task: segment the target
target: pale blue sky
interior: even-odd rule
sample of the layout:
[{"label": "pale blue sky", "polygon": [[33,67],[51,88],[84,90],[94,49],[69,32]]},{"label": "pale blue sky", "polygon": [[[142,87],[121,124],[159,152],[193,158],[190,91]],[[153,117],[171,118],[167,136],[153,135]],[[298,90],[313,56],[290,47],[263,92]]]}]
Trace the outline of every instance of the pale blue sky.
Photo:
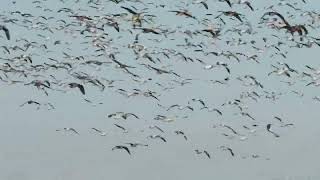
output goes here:
[{"label": "pale blue sky", "polygon": [[[301,49],[282,46],[283,52],[288,51],[286,60],[280,56],[270,57],[277,50],[269,49],[259,55],[260,64],[242,59],[240,63],[232,59],[210,55],[205,56],[192,50],[196,48],[185,49],[175,45],[182,44],[187,36],[179,31],[167,37],[142,34],[139,41],[150,50],[159,50],[163,48],[172,48],[194,58],[200,58],[207,64],[214,64],[218,61],[226,62],[231,70],[230,77],[222,67],[204,71],[204,64],[187,62],[173,55],[169,60],[160,55],[161,63],[153,64],[144,59],[135,60],[135,55],[126,47],[134,41],[134,36],[129,33],[130,26],[128,22],[121,21],[119,33],[109,26],[105,30],[113,40],[110,46],[117,48],[120,53],[116,55],[118,60],[136,67],[132,71],[145,78],[151,77],[152,81],[142,84],[133,81],[130,76],[115,68],[113,64],[100,67],[83,65],[78,62],[71,62],[75,67],[73,71],[82,71],[100,79],[117,80],[113,87],[107,88],[102,92],[96,87],[85,83],[86,93],[84,97],[77,89],[70,89],[65,85],[55,87],[67,92],[49,91],[49,97],[34,87],[21,84],[9,85],[1,81],[0,106],[1,110],[0,123],[0,179],[18,180],[23,179],[75,180],[98,179],[154,179],[158,180],[197,179],[247,180],[256,179],[320,179],[317,153],[320,149],[319,142],[318,102],[311,98],[320,95],[317,87],[305,86],[310,80],[294,74],[290,80],[284,76],[267,75],[278,62],[286,62],[301,73],[308,70],[303,66],[308,65],[319,69],[318,54],[319,48]],[[37,16],[55,17],[47,22],[50,28],[58,27],[56,20],[63,19],[69,22],[75,21],[64,13],[55,13],[59,9],[65,7],[71,8],[81,15],[101,15],[126,12],[120,6],[143,8],[142,4],[129,2],[117,4],[101,0],[104,8],[99,12],[89,7],[84,0],[77,4],[70,0],[65,3],[47,0],[42,3],[44,7],[52,9],[52,12],[43,11],[30,1],[3,2],[0,9],[3,21],[8,18],[18,18],[17,24],[6,24],[10,31],[13,40],[7,41],[2,33],[1,43],[8,46],[23,45],[15,40],[22,38],[46,44],[51,53],[42,48],[31,48],[26,52],[16,51],[9,55],[2,51],[0,57],[11,58],[24,54],[32,54],[33,64],[54,63],[47,58],[54,58],[64,62],[62,51],[77,56],[84,55],[86,60],[110,61],[105,57],[92,57],[96,53],[90,44],[81,44],[92,39],[85,38],[76,31],[73,38],[69,32],[55,30],[53,34],[47,31],[38,30],[34,27],[22,27],[23,17],[9,13],[17,10]],[[278,42],[270,36],[276,33],[287,45],[289,35],[283,31],[272,30],[264,25],[257,29],[261,15],[267,11],[262,8],[279,2],[275,0],[267,1],[252,1],[253,6],[259,10],[252,12],[243,5],[234,5],[233,10],[243,13],[258,34],[242,36],[242,40],[257,40],[256,46],[263,48],[262,37],[268,37],[272,43]],[[182,27],[176,31],[193,30],[200,30],[207,27],[194,20],[176,16],[167,10],[177,10],[185,5],[176,1],[161,0],[156,4],[166,4],[165,8],[155,8],[150,4],[149,13],[157,15],[155,24],[146,27],[163,25],[171,30]],[[204,42],[208,46],[204,51],[234,51],[249,54],[256,54],[251,45],[227,46],[225,41],[240,37],[234,33],[224,34],[228,28],[241,26],[238,21],[223,17],[227,24],[222,31],[221,41],[198,35],[189,41],[196,43]],[[240,98],[240,94],[253,90],[264,96],[256,102],[249,99],[244,99],[246,110],[256,118],[255,122],[238,114],[240,109],[229,106],[220,106],[225,102]],[[207,12],[216,15],[209,18],[213,21],[219,10],[230,10],[226,3],[208,0],[209,10],[205,10],[201,4],[191,4],[187,7],[195,17],[204,18]],[[182,80],[174,76],[158,75],[153,71],[148,70],[140,63],[147,63],[156,67],[168,66],[167,69],[173,70],[185,78],[192,78],[192,83],[181,86],[174,84],[172,80]],[[141,96],[127,98],[116,92],[117,87],[131,91],[135,88],[156,91],[161,101]],[[54,75],[63,82],[81,82],[71,77],[65,70],[49,70],[45,72],[32,72],[45,76],[38,79],[48,79],[50,75]],[[113,147],[127,142],[139,142],[148,144],[148,147],[131,148],[132,152],[131,156],[121,151],[110,151]],[[252,74],[264,85],[264,89],[251,86],[244,86],[236,77]],[[276,7],[286,18],[292,14],[298,17],[288,19],[292,24],[307,23],[305,19],[288,7]],[[106,116],[119,111],[136,113],[141,119],[113,120]],[[208,106],[222,109],[223,116],[201,110],[201,103],[192,103],[191,98],[202,98]],[[166,107],[174,104],[187,105],[189,100],[195,111],[177,110],[167,111],[158,107],[157,102]],[[34,105],[18,106],[30,99],[43,103],[51,102],[57,108],[49,111],[43,105],[38,111]],[[221,125],[229,125],[249,139],[241,142],[237,135],[232,140],[221,133],[233,134]],[[302,9],[319,11],[320,1],[310,1],[306,4],[296,0]],[[173,117],[177,116],[176,121],[169,123],[152,120],[158,114]],[[264,91],[282,93],[277,101],[266,100]],[[74,127],[81,135],[76,135],[55,131],[65,127]],[[293,127],[284,128],[272,116],[281,116],[286,123],[294,123]],[[167,143],[147,138],[151,134],[161,134],[169,141]],[[211,153],[212,160],[195,153],[194,149],[204,149]],[[276,138],[265,130],[268,123],[273,123],[274,130],[281,136]],[[209,80],[221,80],[227,77],[231,79],[226,85],[208,83]],[[89,129],[93,127],[106,131],[108,136],[101,137]],[[234,149],[235,157],[231,157],[229,153],[220,149],[221,144]],[[188,138],[187,143],[182,137],[175,135],[174,130],[183,130]],[[164,129],[164,134],[147,128],[151,125],[158,125]],[[113,125],[115,123],[125,126],[130,133],[125,134]],[[167,91],[157,85],[157,82],[174,89]],[[310,36],[318,37],[318,29],[310,30]],[[280,81],[296,81],[294,86],[289,86]],[[256,130],[253,134],[241,126],[249,126]],[[302,98],[291,92],[296,91],[304,93]],[[158,44],[147,39],[163,39]],[[10,74],[11,79],[18,80],[23,78]],[[85,102],[84,98],[91,100],[97,107]],[[61,45],[52,45],[57,40],[63,41]],[[23,81],[30,82],[36,78],[29,77]],[[36,35],[48,36],[47,40]],[[77,26],[69,29],[84,29]],[[255,160],[251,155],[260,155]],[[0,60],[1,67],[6,61]],[[78,11],[79,7],[88,11]],[[251,124],[259,124],[255,129]]]}]

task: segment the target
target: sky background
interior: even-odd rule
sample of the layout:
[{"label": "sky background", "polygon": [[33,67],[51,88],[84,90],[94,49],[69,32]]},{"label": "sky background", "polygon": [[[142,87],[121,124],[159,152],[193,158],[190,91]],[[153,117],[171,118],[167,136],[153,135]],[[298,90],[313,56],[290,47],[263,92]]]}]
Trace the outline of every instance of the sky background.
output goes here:
[{"label": "sky background", "polygon": [[[162,41],[157,43],[148,39],[155,39],[153,35],[143,33],[138,40],[149,49],[173,48],[189,56],[201,58],[207,64],[214,64],[218,61],[227,62],[231,72],[229,76],[223,67],[205,70],[203,64],[195,62],[186,62],[176,57],[169,59],[159,55],[163,61],[155,66],[173,70],[184,78],[192,78],[191,84],[182,86],[175,84],[172,80],[182,80],[172,75],[159,75],[143,67],[142,63],[148,63],[145,59],[135,60],[135,56],[127,46],[135,40],[127,29],[131,28],[130,22],[122,21],[120,34],[110,27],[104,29],[112,41],[110,47],[115,47],[120,52],[116,57],[122,62],[139,67],[133,70],[143,78],[153,78],[148,83],[138,83],[113,64],[104,66],[84,65],[73,60],[74,72],[82,71],[101,79],[116,80],[112,87],[107,87],[104,91],[86,83],[86,95],[82,95],[78,90],[68,88],[67,83],[58,87],[63,91],[50,91],[48,96],[33,86],[27,86],[22,83],[12,84],[0,82],[1,91],[0,96],[0,179],[17,180],[34,180],[38,179],[61,180],[110,179],[153,179],[157,180],[198,179],[210,179],[214,178],[223,180],[258,179],[262,180],[313,179],[320,179],[320,169],[318,160],[320,128],[319,117],[319,102],[312,98],[320,95],[318,87],[305,86],[311,80],[300,77],[301,72],[307,71],[305,64],[319,69],[319,47],[305,48],[290,48],[289,34],[271,29],[263,24],[258,28],[261,16],[266,12],[264,8],[273,4],[284,16],[295,15],[288,21],[296,23],[307,23],[305,18],[288,7],[278,7],[278,1],[254,1],[255,13],[242,6],[233,6],[234,10],[241,12],[252,25],[257,34],[241,36],[243,40],[257,40],[256,46],[263,47],[261,42],[262,36],[272,40],[271,34],[278,34],[281,41],[287,43],[282,49],[288,57],[272,56],[276,51],[270,48],[259,54],[247,45],[226,46],[225,41],[240,37],[234,33],[224,32],[229,28],[242,27],[237,20],[222,17],[227,22],[220,40],[198,36],[188,40],[194,43],[207,43],[206,51],[236,51],[259,55],[259,63],[244,60],[239,63],[235,60],[211,55],[207,56],[175,45],[184,43],[185,34],[179,32],[185,30],[197,30],[206,26],[191,19],[175,16],[167,10],[189,9],[195,17],[203,17],[207,13],[219,14],[216,11],[229,9],[226,3],[214,1],[208,2],[209,10],[205,10],[200,4],[185,3],[162,0],[155,4],[166,4],[165,8],[148,5],[150,13],[157,15],[156,22],[145,26],[156,27],[161,24],[172,30],[178,30],[167,38],[161,36]],[[27,1],[5,1],[0,8],[1,18],[10,31],[12,39],[7,41],[2,31],[1,45],[11,46],[23,44],[15,40],[22,38],[46,44],[49,48],[32,47],[26,52],[1,53],[2,58],[10,58],[24,54],[32,55],[33,65],[45,63],[54,63],[47,58],[54,58],[64,62],[62,51],[75,56],[83,55],[85,59],[106,61],[107,57],[96,58],[92,55],[97,54],[91,45],[82,43],[92,40],[81,36],[78,31],[56,30],[52,33],[40,30],[34,22],[23,22],[24,17],[9,13],[16,11],[33,14],[35,20],[37,16],[55,17],[45,25],[53,28],[58,26],[56,20],[63,19],[69,22],[74,21],[67,13],[56,13],[60,8],[69,7],[79,14],[93,16],[127,12],[119,7],[133,5],[138,9],[143,9],[144,5],[138,3],[126,2],[117,4],[107,1],[101,1],[100,11],[90,7],[82,0],[78,3],[70,0],[64,3],[56,1],[41,1],[42,8],[35,8],[38,4]],[[239,97],[242,92],[255,91],[262,95],[257,102],[245,99],[246,111],[255,117],[255,122],[239,114],[239,110],[231,106],[220,106],[225,103]],[[267,76],[273,69],[270,64],[278,66],[276,62],[286,62],[300,73],[289,78],[275,74]],[[131,91],[135,88],[156,91],[160,101],[145,96],[125,97],[116,91],[120,88]],[[36,72],[44,75],[43,80],[52,74],[63,83],[76,82],[65,70],[50,69],[44,72]],[[131,148],[132,156],[122,151],[112,151],[112,147],[128,142],[140,142],[150,145],[146,147]],[[253,86],[245,86],[237,78],[246,75],[253,75],[264,85],[263,89]],[[109,114],[120,111],[136,113],[141,119],[130,118],[126,120],[107,118]],[[222,109],[223,116],[200,109],[202,104],[190,100],[194,98],[202,98],[208,106]],[[307,0],[306,4],[295,0],[304,11],[319,11],[320,2]],[[174,109],[170,111],[160,108],[157,103],[167,107],[174,104],[188,105],[188,101],[194,107],[194,111]],[[19,106],[29,100],[35,100],[43,104],[50,102],[56,107],[50,111],[44,104],[39,109],[33,105]],[[243,141],[220,124],[229,125],[245,136],[247,140]],[[174,122],[164,122],[153,119],[159,114],[174,118]],[[32,77],[24,78],[17,75],[9,75],[12,80],[22,80],[26,83],[38,78]],[[80,135],[55,130],[73,126]],[[279,134],[279,139],[265,130],[268,123],[273,124],[273,130]],[[210,80],[221,80],[230,76],[230,81],[225,85],[210,83]],[[283,127],[273,116],[280,116],[285,123],[293,123],[295,126]],[[209,159],[202,154],[197,155],[194,149],[207,150],[213,158]],[[89,128],[93,127],[106,131],[107,136],[100,136]],[[147,136],[160,134],[167,139],[165,143]],[[263,97],[273,91],[279,99],[274,101]],[[235,156],[231,156],[229,152],[221,150],[219,146],[227,146],[233,149]],[[175,130],[183,130],[186,134],[188,141],[175,134]],[[113,125],[114,122],[127,128],[128,133],[124,133]],[[165,134],[148,127],[156,124],[164,130]],[[309,28],[311,37],[319,37],[319,31]],[[17,24],[7,23],[5,19],[18,18]],[[156,84],[157,82],[174,89],[166,90]],[[252,133],[243,128],[243,124],[256,130]],[[290,81],[294,83],[291,87],[280,81]],[[52,45],[57,40],[63,41],[60,46]],[[221,134],[226,133],[234,137],[226,137]],[[291,91],[303,93],[302,97]],[[6,61],[0,59],[1,67]],[[69,29],[84,29],[78,26]],[[84,98],[93,102],[88,104]],[[44,11],[45,7],[53,11]],[[41,33],[45,38],[36,35]],[[258,154],[258,158],[251,157]],[[18,64],[23,62],[11,62]]]}]

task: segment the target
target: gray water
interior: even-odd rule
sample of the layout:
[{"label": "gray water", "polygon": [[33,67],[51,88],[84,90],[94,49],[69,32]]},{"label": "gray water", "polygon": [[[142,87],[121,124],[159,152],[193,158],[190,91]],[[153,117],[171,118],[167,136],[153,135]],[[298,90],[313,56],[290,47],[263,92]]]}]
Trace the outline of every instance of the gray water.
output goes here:
[{"label": "gray water", "polygon": [[[319,179],[319,142],[320,128],[318,108],[320,102],[314,98],[320,94],[316,85],[305,86],[313,80],[309,77],[302,76],[303,72],[312,74],[314,78],[318,78],[317,73],[305,67],[305,64],[318,69],[319,47],[315,44],[310,48],[291,47],[300,42],[300,38],[296,33],[293,41],[289,40],[292,36],[284,30],[271,29],[264,23],[259,24],[260,18],[264,13],[271,10],[265,8],[274,5],[274,10],[280,12],[291,24],[311,24],[311,18],[301,15],[306,11],[319,11],[320,2],[308,0],[306,4],[299,0],[282,2],[297,3],[298,10],[279,5],[279,1],[252,1],[254,12],[244,5],[233,4],[231,9],[226,2],[208,1],[209,10],[191,1],[148,1],[144,4],[135,2],[124,1],[117,4],[110,1],[98,1],[98,5],[82,0],[48,1],[33,2],[27,1],[3,1],[1,8],[1,22],[10,30],[11,39],[8,41],[1,30],[1,45],[9,47],[18,46],[22,47],[27,43],[21,38],[36,42],[25,51],[10,49],[10,55],[4,48],[0,50],[1,56],[0,65],[2,70],[8,68],[6,63],[18,70],[25,70],[27,77],[15,72],[1,72],[0,115],[0,179],[17,180],[51,179],[55,180],[118,179],[224,179],[228,180],[271,179],[279,180],[288,179]],[[120,32],[109,26],[104,26],[105,38],[95,41],[106,46],[106,50],[95,52],[98,48],[93,46],[93,37],[84,37],[97,34],[89,32],[79,33],[85,29],[70,13],[56,11],[65,7],[73,9],[75,15],[83,15],[93,17],[92,23],[100,27],[103,21],[97,23],[99,17],[119,13],[128,13],[122,18],[115,18],[120,25]],[[171,32],[167,36],[141,33],[138,29],[132,29],[131,14],[119,6],[136,7],[139,11],[148,6],[147,13],[155,15],[153,22],[143,22],[143,27],[165,29]],[[221,10],[234,10],[244,15],[243,21],[251,23],[254,33],[243,33],[241,37],[237,32],[227,32],[228,29],[237,28],[244,31],[248,28],[236,19],[221,15],[226,24],[215,18]],[[136,33],[140,33],[139,43],[147,47],[145,51],[152,56],[156,63],[151,62],[146,58],[138,58],[127,45],[133,44]],[[258,55],[257,62],[238,55],[240,63],[233,58],[203,54],[210,51],[221,52],[239,52],[249,55]],[[209,33],[196,34],[191,38],[184,33],[185,29],[195,32],[209,27],[221,28],[221,35],[217,38],[212,38]],[[105,89],[71,76],[75,72],[85,72],[93,79],[97,79],[105,85]],[[299,73],[290,72],[290,77],[275,74],[267,75],[275,69],[271,66],[283,67],[280,63],[286,63]],[[65,61],[73,66],[67,70],[51,68],[37,71],[31,65],[59,64]],[[128,65],[136,67],[129,69],[140,77],[134,77],[116,66],[107,54],[115,54],[117,60]],[[24,85],[34,80],[47,80],[51,82],[51,89],[46,90],[48,94],[32,85]],[[314,29],[308,26],[309,33],[303,40],[306,44],[318,36],[319,18],[313,25]],[[128,97],[120,93],[122,88],[130,94],[136,88],[144,92],[151,90],[159,100],[141,94]],[[129,142],[138,142],[149,145],[145,147],[129,147],[131,155],[121,149],[111,150],[118,145],[124,145]],[[107,118],[110,114],[121,111],[137,114],[139,120],[131,116],[126,119]],[[197,20],[176,15],[168,10],[188,9]],[[158,74],[141,64],[148,64],[154,67],[177,73],[180,77],[170,74]],[[190,42],[195,44],[203,42],[203,52],[196,52],[200,47],[182,47],[185,37]],[[218,108],[223,115],[203,109],[200,102],[191,100],[201,98],[209,108]],[[205,69],[206,65],[215,65],[218,61],[227,62],[230,74],[221,66]],[[193,58],[194,62],[184,61],[182,57],[163,49],[171,49]],[[82,84],[86,92],[84,96],[77,88],[70,88],[67,84],[74,82]],[[274,48],[264,46],[276,44],[280,41],[284,43],[279,47],[285,58]],[[159,114],[174,120],[167,122],[153,119]],[[189,109],[167,108],[175,104],[192,107],[193,111]],[[244,75],[253,75],[263,88],[256,85]],[[89,59],[108,63],[101,65],[85,64]],[[149,138],[150,135],[162,135],[168,142]],[[32,63],[15,58],[24,55],[32,57]],[[242,111],[235,105],[227,103],[239,98]],[[101,136],[90,128],[95,128],[107,132],[106,136]],[[276,137],[266,129],[267,124],[272,124],[272,130],[280,136]],[[41,105],[29,104],[19,107],[28,100],[38,101]],[[211,157],[195,153],[196,149],[207,151]],[[226,84],[211,83],[216,80],[221,80],[230,77]],[[75,129],[79,134],[68,131],[56,131],[67,127]],[[73,56],[83,56],[83,59],[66,58],[63,52]],[[241,95],[255,91],[260,97],[251,94],[255,99]],[[67,24],[73,22],[76,26],[67,26],[57,20],[64,19]],[[163,51],[169,54],[168,58],[162,54],[151,54],[156,51]],[[220,147],[225,146],[233,150],[234,156]],[[255,120],[242,116],[240,112],[249,113]],[[183,131],[188,139],[174,133],[178,130]],[[33,17],[22,16],[14,11],[32,14]],[[164,132],[148,128],[154,125],[159,126]],[[127,133],[113,125],[121,125],[127,129]],[[189,78],[189,83],[182,85],[177,83]],[[211,21],[208,26],[202,22],[206,17]],[[223,125],[231,126],[238,134],[234,133]],[[247,44],[237,44],[239,37]],[[46,21],[38,16],[52,17]],[[52,28],[52,32],[42,29],[46,27]],[[258,52],[252,46],[260,48],[263,52]],[[53,45],[58,39],[62,44]],[[290,86],[282,81],[295,83]],[[256,41],[255,45],[250,44],[251,39]],[[273,117],[281,117],[282,123]],[[196,58],[201,59],[204,63],[197,62]],[[267,42],[262,41],[263,36],[267,38]],[[48,58],[57,59],[56,63]],[[206,16],[209,12],[215,16]],[[53,104],[53,110],[47,103]],[[9,19],[16,19],[14,24]],[[11,83],[15,80],[23,82]],[[40,45],[45,44],[47,48]]]}]

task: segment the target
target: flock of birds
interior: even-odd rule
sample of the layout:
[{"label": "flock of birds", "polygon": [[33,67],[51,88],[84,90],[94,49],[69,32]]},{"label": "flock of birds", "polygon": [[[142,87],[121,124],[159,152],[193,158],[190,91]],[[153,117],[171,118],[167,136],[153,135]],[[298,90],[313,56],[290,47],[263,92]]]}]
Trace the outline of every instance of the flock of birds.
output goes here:
[{"label": "flock of birds", "polygon": [[[89,98],[90,94],[115,93],[119,99],[135,99],[136,106],[148,106],[158,109],[153,119],[149,120],[146,128],[154,134],[146,134],[144,139],[138,139],[134,142],[118,142],[110,151],[114,152],[120,150],[134,156],[133,149],[138,147],[151,148],[150,141],[158,141],[164,144],[170,141],[166,124],[175,122],[179,119],[187,119],[194,113],[200,112],[209,113],[211,117],[221,120],[207,126],[221,132],[221,138],[246,141],[258,133],[275,138],[281,138],[281,129],[296,126],[283,116],[270,112],[270,120],[261,120],[249,109],[256,104],[279,100],[285,93],[276,91],[266,85],[263,78],[250,74],[250,69],[245,69],[247,64],[253,64],[258,68],[262,68],[267,71],[262,73],[265,79],[272,78],[300,97],[305,95],[300,91],[291,90],[297,84],[310,87],[320,85],[320,68],[306,64],[303,69],[294,68],[287,59],[290,50],[296,48],[319,48],[320,39],[315,35],[320,24],[320,14],[313,10],[303,9],[309,4],[308,0],[275,0],[264,2],[262,7],[257,1],[245,0],[216,0],[212,1],[202,0],[173,1],[109,0],[59,0],[58,5],[68,4],[70,6],[56,9],[47,5],[48,0],[35,0],[31,3],[35,11],[19,10],[0,14],[2,35],[1,33],[0,82],[1,86],[6,85],[34,88],[42,95],[49,98],[52,93],[74,93],[90,106],[97,107],[111,102],[99,102]],[[186,102],[169,104],[161,97],[167,93],[178,94],[197,83],[204,88],[221,86],[228,89],[231,83],[239,84],[244,91],[233,94],[226,94],[222,91],[212,92],[228,99],[220,104],[210,105],[216,103],[206,99],[196,92],[187,93]],[[124,112],[120,110],[116,112],[107,112],[104,118],[114,122],[114,128],[120,129],[125,134],[133,133],[126,125],[126,121],[140,121],[145,119],[144,115],[133,112]],[[53,111],[57,108],[52,102],[43,103],[35,99],[30,99],[18,105],[22,108],[34,105],[38,110],[44,107]],[[177,126],[172,133],[183,138],[181,140],[192,144],[192,135]],[[194,154],[209,158],[213,157],[214,151],[199,147],[191,150]],[[243,125],[234,127],[223,120],[227,117],[244,118]],[[75,127],[62,127],[56,132],[63,132],[81,136],[82,132]],[[111,133],[97,127],[88,130],[100,136],[107,136]],[[231,157],[239,155],[228,145],[220,145],[218,149],[229,152]],[[23,29],[25,37],[15,32],[15,28]],[[258,158],[259,154],[252,154],[251,158]],[[314,101],[320,101],[320,97],[314,96]],[[84,4],[80,8],[76,8],[76,4]],[[148,105],[139,103],[143,99]],[[146,129],[141,129],[140,133],[146,133]],[[170,103],[176,100],[172,95]],[[240,72],[236,69],[241,66]]]}]

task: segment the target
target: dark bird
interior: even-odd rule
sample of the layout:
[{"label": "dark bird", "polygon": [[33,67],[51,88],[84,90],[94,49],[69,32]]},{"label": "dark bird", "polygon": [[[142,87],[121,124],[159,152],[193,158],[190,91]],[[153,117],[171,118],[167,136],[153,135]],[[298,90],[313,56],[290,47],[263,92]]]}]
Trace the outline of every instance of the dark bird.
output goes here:
[{"label": "dark bird", "polygon": [[229,151],[232,156],[236,156],[235,155],[232,149],[228,147],[224,146],[220,146],[221,149]]},{"label": "dark bird", "polygon": [[205,102],[201,99],[199,99],[193,98],[192,100],[193,102],[196,101],[200,102],[203,107],[207,107],[206,106]]},{"label": "dark bird", "polygon": [[280,121],[281,123],[282,121],[282,119],[280,117],[274,116],[274,118]]},{"label": "dark bird", "polygon": [[272,133],[275,137],[280,137],[278,134],[272,131],[271,130],[271,124],[267,124],[266,128],[268,132]]},{"label": "dark bird", "polygon": [[[220,32],[220,30],[208,29],[204,29],[201,31],[206,32],[207,32],[211,34],[213,38],[214,37],[215,38],[216,37],[221,34],[219,34]],[[214,53],[213,51],[212,53]],[[210,54],[209,52],[208,54]]]},{"label": "dark bird", "polygon": [[164,142],[167,142],[165,138],[159,135],[150,135],[149,137],[152,139],[160,139]]},{"label": "dark bird", "polygon": [[254,11],[254,9],[249,1],[245,1],[245,2],[242,3],[246,5],[252,10],[250,11]]},{"label": "dark bird", "polygon": [[211,158],[210,154],[205,150],[203,151],[205,155],[209,158]]},{"label": "dark bird", "polygon": [[96,128],[90,128],[93,130],[97,132],[97,134],[98,132],[100,136],[106,136],[106,132],[104,132]]},{"label": "dark bird", "polygon": [[117,112],[115,113],[109,114],[108,117],[109,118],[115,117],[115,119],[119,119],[120,117],[124,119],[125,121],[128,117],[132,116],[137,119],[138,119],[140,118],[136,115],[132,113]]},{"label": "dark bird", "polygon": [[136,118],[137,119],[138,119],[140,118],[136,115],[132,113],[124,113],[122,116],[123,119],[126,119],[130,116],[132,116]]},{"label": "dark bird", "polygon": [[148,145],[148,144],[134,143],[124,143],[130,145],[132,147],[142,146],[147,147]]},{"label": "dark bird", "polygon": [[278,16],[283,22],[285,24],[288,26],[291,26],[289,24],[283,16],[279,13],[274,11],[272,11],[264,13],[264,15],[260,18],[264,19],[263,18],[268,15],[269,16]]},{"label": "dark bird", "polygon": [[129,131],[125,130],[127,129],[122,126],[117,124],[114,124],[115,126],[123,130],[125,134],[126,133]]},{"label": "dark bird", "polygon": [[187,139],[187,138],[184,132],[182,131],[173,131],[178,135],[182,135],[183,136],[186,141]]},{"label": "dark bird", "polygon": [[20,105],[20,107],[22,107],[27,104],[31,104],[42,105],[40,103],[32,100],[30,100]]},{"label": "dark bird", "polygon": [[171,105],[171,106],[167,108],[167,112],[168,111],[173,108],[176,107],[178,107],[179,110],[182,110],[186,108],[192,111],[194,111],[194,109],[190,106],[181,106],[177,104],[173,104],[175,105]]},{"label": "dark bird", "polygon": [[211,158],[210,154],[205,150],[202,151],[198,149],[195,150],[196,154],[200,154],[204,153],[209,159]]},{"label": "dark bird", "polygon": [[164,133],[164,132],[161,128],[156,125],[149,126],[150,129],[156,129],[161,132]]},{"label": "dark bird", "polygon": [[293,26],[288,25],[281,27],[285,29],[287,29],[293,36],[295,32],[299,32],[298,33],[300,36],[305,35],[309,34],[308,33],[308,31],[304,25],[297,25]]},{"label": "dark bird", "polygon": [[7,40],[10,40],[10,35],[9,31],[7,27],[3,25],[0,25],[0,30],[3,30],[5,33]]},{"label": "dark bird", "polygon": [[240,22],[244,22],[243,21],[241,18],[241,14],[237,12],[233,11],[218,11],[223,13],[219,15],[215,18],[218,18],[222,15],[229,16],[230,17],[234,17],[240,21]]},{"label": "dark bird", "polygon": [[128,154],[131,155],[129,148],[125,146],[121,145],[118,145],[114,147],[113,146],[112,151],[118,149],[125,149],[123,150],[127,151]]},{"label": "dark bird", "polygon": [[202,1],[193,2],[196,4],[202,4],[205,8],[206,9],[208,10],[209,9],[208,4],[204,1],[206,0],[200,0]]},{"label": "dark bird", "polygon": [[[159,35],[160,33],[155,30],[151,28],[139,28],[140,29],[141,29],[143,33],[151,33]],[[137,28],[137,29],[138,29],[138,28]]]},{"label": "dark bird", "polygon": [[130,13],[134,15],[137,15],[138,13],[129,8],[121,6],[121,8],[126,10]]},{"label": "dark bird", "polygon": [[255,120],[255,118],[253,118],[250,114],[245,112],[241,112],[242,117],[243,116],[246,116],[253,120]]},{"label": "dark bird", "polygon": [[173,10],[168,12],[173,12],[177,14],[175,15],[182,16],[183,16],[191,18],[196,19],[191,13],[186,10],[181,11],[177,10]]},{"label": "dark bird", "polygon": [[234,134],[239,135],[239,133],[229,126],[227,125],[222,124],[221,126],[226,128],[232,131]]},{"label": "dark bird", "polygon": [[[223,1],[227,3],[229,7],[232,7],[232,4],[231,3],[230,0],[222,0]],[[221,1],[221,0],[220,0]]]},{"label": "dark bird", "polygon": [[221,111],[215,108],[214,108],[205,107],[200,109],[208,109],[208,112],[213,112],[213,111],[217,112],[221,117],[223,115]]},{"label": "dark bird", "polygon": [[79,88],[80,92],[84,95],[85,95],[85,90],[83,85],[76,83],[70,83],[68,84],[70,88]]},{"label": "dark bird", "polygon": [[209,8],[206,2],[202,1],[200,2],[207,10]]},{"label": "dark bird", "polygon": [[74,133],[79,135],[79,133],[73,128],[64,128],[62,129],[58,129],[55,131],[62,131],[62,130],[66,131],[70,131]]},{"label": "dark bird", "polygon": [[287,124],[281,125],[281,127],[283,127],[294,126],[294,124],[293,123],[289,123]]}]

